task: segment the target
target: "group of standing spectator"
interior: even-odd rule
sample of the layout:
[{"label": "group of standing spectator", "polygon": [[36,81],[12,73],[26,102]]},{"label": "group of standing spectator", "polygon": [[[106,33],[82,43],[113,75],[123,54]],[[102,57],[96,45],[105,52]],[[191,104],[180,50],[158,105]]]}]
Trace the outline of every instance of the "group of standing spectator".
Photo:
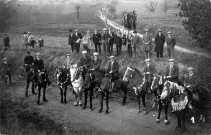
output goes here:
[{"label": "group of standing spectator", "polygon": [[[23,46],[21,47],[25,47],[32,46],[34,49],[35,44],[37,44],[37,43],[34,39],[33,34],[32,36],[31,32],[26,33],[28,32],[24,32],[22,38],[22,44]],[[42,36],[39,36],[39,38],[38,43],[40,48],[42,48],[44,44],[44,40],[43,40]]]},{"label": "group of standing spectator", "polygon": [[127,12],[123,14],[123,26],[128,29],[132,29],[135,30],[136,29],[137,15],[135,11],[135,10],[132,11],[127,13]]}]

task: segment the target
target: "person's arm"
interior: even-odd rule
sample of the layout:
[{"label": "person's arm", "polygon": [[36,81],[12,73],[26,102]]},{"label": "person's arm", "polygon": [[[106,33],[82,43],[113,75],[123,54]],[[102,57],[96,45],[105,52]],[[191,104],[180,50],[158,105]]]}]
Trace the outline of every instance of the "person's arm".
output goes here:
[{"label": "person's arm", "polygon": [[94,72],[95,71],[100,69],[101,63],[101,59],[98,59],[97,65],[93,67]]}]

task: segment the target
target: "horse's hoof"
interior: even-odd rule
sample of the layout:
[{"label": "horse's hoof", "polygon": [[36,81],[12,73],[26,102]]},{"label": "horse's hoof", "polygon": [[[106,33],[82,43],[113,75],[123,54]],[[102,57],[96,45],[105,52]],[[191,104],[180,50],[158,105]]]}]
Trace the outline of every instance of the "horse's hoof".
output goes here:
[{"label": "horse's hoof", "polygon": [[86,109],[86,106],[83,106],[82,108],[83,110]]},{"label": "horse's hoof", "polygon": [[34,92],[31,94],[36,95],[38,94]]},{"label": "horse's hoof", "polygon": [[25,96],[25,97],[29,97],[27,93]]},{"label": "horse's hoof", "polygon": [[40,102],[38,100],[37,103],[38,107],[40,104]]},{"label": "horse's hoof", "polygon": [[108,109],[107,111],[106,109],[105,114],[109,114]]},{"label": "horse's hoof", "polygon": [[78,104],[78,102],[76,102],[75,101],[74,106],[77,106]]},{"label": "horse's hoof", "polygon": [[92,107],[91,109],[90,107],[89,111],[93,111]]},{"label": "horse's hoof", "polygon": [[64,101],[65,104],[68,104],[66,103],[68,102]]},{"label": "horse's hoof", "polygon": [[59,102],[63,104],[63,101],[61,101]]},{"label": "horse's hoof", "polygon": [[183,133],[188,129],[184,127],[182,128],[181,129],[181,133]]},{"label": "horse's hoof", "polygon": [[127,102],[122,102],[122,106],[124,106],[126,103]]},{"label": "horse's hoof", "polygon": [[160,121],[160,119],[157,118],[156,121],[158,124]]},{"label": "horse's hoof", "polygon": [[166,125],[168,124],[168,120],[165,119],[164,122],[165,126]]},{"label": "horse's hoof", "polygon": [[144,110],[143,113],[145,116],[147,114],[147,110]]},{"label": "horse's hoof", "polygon": [[48,100],[46,99],[42,100],[45,102],[48,102]]},{"label": "horse's hoof", "polygon": [[101,109],[97,112],[102,113],[102,109]]}]

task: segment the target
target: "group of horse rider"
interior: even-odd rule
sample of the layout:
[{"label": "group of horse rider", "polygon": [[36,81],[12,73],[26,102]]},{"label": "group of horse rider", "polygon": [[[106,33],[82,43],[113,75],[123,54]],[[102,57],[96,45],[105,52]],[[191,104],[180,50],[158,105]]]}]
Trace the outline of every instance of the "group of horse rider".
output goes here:
[{"label": "group of horse rider", "polygon": [[[37,43],[34,38],[32,34],[31,33],[31,32],[26,33],[28,32],[24,32],[22,38],[22,43],[23,47],[25,47],[32,46],[34,49],[35,44]],[[44,43],[44,41],[42,37],[43,36],[39,36],[39,38],[38,43],[40,48],[43,47]]]},{"label": "group of horse rider", "polygon": [[37,81],[37,74],[41,72],[42,72],[46,73],[47,77],[46,81],[49,86],[52,82],[51,83],[48,77],[47,70],[45,69],[43,60],[41,59],[41,55],[38,51],[38,53],[36,53],[36,57],[34,60],[33,56],[30,55],[30,51],[27,51],[27,55],[24,59],[24,64],[26,73],[34,71],[34,76],[33,76],[35,83],[35,88],[37,84],[38,79]]},{"label": "group of horse rider", "polygon": [[159,59],[163,58],[164,45],[166,42],[167,46],[167,51],[169,59],[174,57],[174,48],[176,44],[176,40],[174,36],[172,36],[172,32],[170,31],[167,32],[167,37],[165,37],[161,29],[159,27],[154,43],[155,43],[155,47],[153,47],[153,42],[151,34],[149,33],[149,29],[145,29],[144,32],[143,38],[141,38],[135,29],[133,33],[122,33],[118,28],[114,33],[109,26],[108,28],[107,28],[104,28],[102,34],[97,31],[97,29],[94,30],[94,33],[92,37],[89,30],[88,29],[86,34],[83,38],[80,32],[79,34],[79,32],[77,28],[74,33],[72,29],[70,31],[68,43],[71,47],[72,53],[75,49],[78,54],[80,51],[80,44],[84,45],[83,46],[83,49],[90,53],[90,47],[92,47],[92,45],[91,41],[93,41],[95,48],[95,52],[98,52],[100,56],[101,54],[102,56],[101,50],[101,46],[102,46],[104,53],[104,54],[109,56],[114,55],[113,50],[114,46],[116,46],[116,56],[117,56],[121,55],[122,51],[122,47],[123,45],[127,46],[127,51],[130,57],[135,56],[136,58],[137,48],[140,48],[145,55],[145,58],[152,58],[152,55],[153,51],[157,53],[157,58]]},{"label": "group of horse rider", "polygon": [[136,25],[137,21],[137,15],[134,9],[133,11],[129,12],[125,12],[123,15],[123,26],[128,29],[130,30],[131,29],[136,30],[136,27],[137,23]]}]

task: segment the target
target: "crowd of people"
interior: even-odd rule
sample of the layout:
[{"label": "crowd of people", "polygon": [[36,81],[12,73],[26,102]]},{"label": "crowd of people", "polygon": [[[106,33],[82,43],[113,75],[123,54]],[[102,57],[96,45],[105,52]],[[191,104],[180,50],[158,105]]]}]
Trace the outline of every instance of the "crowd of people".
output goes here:
[{"label": "crowd of people", "polygon": [[129,12],[125,12],[123,15],[123,26],[128,29],[130,30],[131,29],[136,30],[136,27],[137,23],[136,25],[137,21],[137,15],[134,9],[133,11]]}]

